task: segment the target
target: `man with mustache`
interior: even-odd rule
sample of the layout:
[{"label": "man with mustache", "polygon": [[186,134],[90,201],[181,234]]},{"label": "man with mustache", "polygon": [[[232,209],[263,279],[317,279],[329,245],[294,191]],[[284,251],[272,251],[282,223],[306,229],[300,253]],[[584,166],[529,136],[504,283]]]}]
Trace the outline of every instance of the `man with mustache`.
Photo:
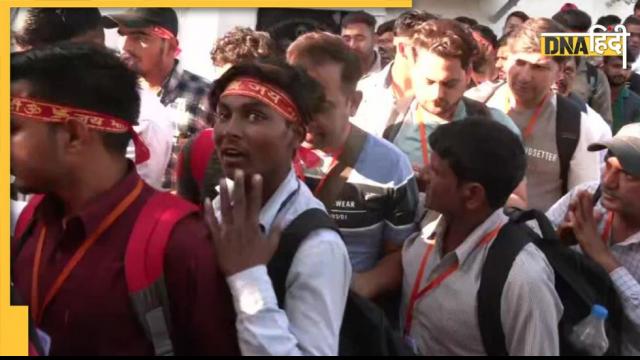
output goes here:
[{"label": "man with mustache", "polygon": [[626,83],[632,72],[630,65],[637,59],[632,52],[628,50],[627,57],[628,69],[623,68],[622,57],[603,57],[604,64],[602,68],[608,79],[611,89],[611,99],[613,114],[612,132],[615,134],[626,124],[640,121],[640,96],[628,89]]},{"label": "man with mustache", "polygon": [[[540,34],[548,32],[562,32],[562,28],[550,19],[537,18],[529,20],[515,31],[508,39],[509,55],[507,62],[507,83],[495,91],[488,101],[487,105],[501,108],[513,119],[523,133],[523,140],[528,158],[526,177],[529,206],[537,209],[546,210],[565,193],[576,185],[598,179],[600,174],[599,154],[586,151],[587,144],[598,141],[599,135],[596,127],[592,126],[592,117],[586,113],[581,113],[578,107],[568,100],[552,92],[552,86],[555,82],[566,58],[545,56],[540,53]],[[565,151],[570,140],[573,145],[571,151]],[[576,132],[564,131],[569,127]]]},{"label": "man with mustache", "polygon": [[[640,346],[637,340],[640,335],[640,201],[640,124],[625,125],[612,140],[590,145],[589,151],[609,150],[605,169],[600,182],[590,182],[579,186],[556,203],[546,214],[563,235],[567,229],[572,230],[582,251],[605,269],[610,275],[623,306],[625,317],[623,321],[622,344],[622,355],[640,355]],[[600,186],[602,197],[596,201],[593,195]]]},{"label": "man with mustache", "polygon": [[172,157],[166,172],[163,187],[172,190],[176,188],[175,167],[181,146],[184,141],[207,126],[206,113],[206,95],[210,86],[206,80],[182,68],[181,63],[177,58],[180,52],[178,37],[178,16],[172,8],[134,8],[120,14],[104,16],[104,28],[118,28],[118,32],[124,39],[121,58],[128,67],[140,75],[144,81],[142,85],[156,95],[164,106],[175,109],[174,124],[176,128]]},{"label": "man with mustache", "polygon": [[[395,123],[385,130],[384,137],[391,141],[407,155],[417,173],[420,191],[424,190],[424,169],[428,168],[430,151],[427,138],[439,125],[464,119],[468,116],[481,116],[488,117],[503,124],[519,135],[520,131],[510,118],[496,108],[490,108],[482,103],[463,96],[471,77],[471,61],[477,50],[476,43],[470,31],[457,21],[448,19],[434,19],[426,22],[417,27],[413,33],[410,46],[408,50],[411,67],[412,82],[415,98],[402,122]],[[518,196],[523,200],[527,196],[518,190]],[[525,206],[523,202],[518,206]]]}]

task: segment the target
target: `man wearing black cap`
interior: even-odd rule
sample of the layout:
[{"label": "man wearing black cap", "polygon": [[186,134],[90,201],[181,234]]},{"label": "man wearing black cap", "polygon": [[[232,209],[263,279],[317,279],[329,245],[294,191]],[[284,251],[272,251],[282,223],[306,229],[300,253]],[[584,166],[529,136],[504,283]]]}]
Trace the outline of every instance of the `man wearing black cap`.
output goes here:
[{"label": "man wearing black cap", "polygon": [[176,58],[180,51],[178,38],[178,20],[176,12],[171,8],[134,8],[120,14],[110,15],[103,17],[105,28],[118,28],[118,33],[125,38],[121,57],[128,67],[140,74],[145,81],[148,88],[158,95],[162,104],[177,110],[176,124],[178,131],[172,159],[167,170],[163,187],[170,189],[175,189],[175,175],[173,170],[182,142],[206,126],[205,115],[205,103],[210,84],[203,78],[183,69]]},{"label": "man wearing black cap", "polygon": [[[611,140],[590,145],[589,151],[599,151],[605,149],[609,151],[604,172],[600,182],[587,183],[577,187],[570,193],[566,195],[548,211],[547,215],[562,235],[569,229],[574,233],[582,251],[605,269],[610,275],[624,308],[625,316],[623,327],[623,355],[640,355],[640,316],[640,124],[634,123],[623,127]],[[598,201],[593,195],[599,187],[602,195]]]}]

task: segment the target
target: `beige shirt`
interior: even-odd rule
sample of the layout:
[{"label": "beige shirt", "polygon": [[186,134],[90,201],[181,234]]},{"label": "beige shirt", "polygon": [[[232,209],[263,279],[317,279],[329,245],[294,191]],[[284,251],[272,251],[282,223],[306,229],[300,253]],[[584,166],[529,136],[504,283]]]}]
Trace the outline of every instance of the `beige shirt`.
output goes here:
[{"label": "beige shirt", "polygon": [[[425,226],[420,234],[406,242],[402,252],[402,260],[404,272],[401,318],[404,323],[410,295],[426,247],[429,242],[436,242],[429,258],[419,287],[424,287],[427,283],[445,271],[456,261],[460,264],[458,269],[440,285],[417,301],[413,313],[413,320],[410,333],[416,344],[418,352],[423,355],[486,355],[479,328],[476,296],[480,283],[480,275],[491,243],[478,246],[485,234],[508,221],[500,208],[494,212],[486,221],[476,228],[456,250],[442,257],[442,236],[446,227],[443,216]],[[554,287],[554,272],[544,255],[534,244],[528,244],[517,256],[507,278],[501,300],[501,316],[507,350],[510,355],[559,355],[558,323],[564,309]]]}]

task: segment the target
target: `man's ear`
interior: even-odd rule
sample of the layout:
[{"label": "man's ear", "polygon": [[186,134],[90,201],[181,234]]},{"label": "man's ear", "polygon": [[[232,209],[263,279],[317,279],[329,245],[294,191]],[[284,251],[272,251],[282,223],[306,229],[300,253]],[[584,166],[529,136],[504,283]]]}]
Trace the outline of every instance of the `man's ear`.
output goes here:
[{"label": "man's ear", "polygon": [[95,137],[100,135],[95,132],[90,131],[89,127],[83,122],[76,120],[69,120],[61,126],[58,136],[59,141],[62,141],[66,152],[73,154],[81,153],[87,149],[87,144]]},{"label": "man's ear", "polygon": [[363,94],[360,90],[356,90],[351,97],[349,107],[349,114],[352,118],[356,114],[361,102],[363,98]]},{"label": "man's ear", "polygon": [[463,185],[463,195],[465,206],[468,210],[473,210],[478,209],[482,207],[487,203],[486,192],[484,188],[481,184],[474,182]]}]

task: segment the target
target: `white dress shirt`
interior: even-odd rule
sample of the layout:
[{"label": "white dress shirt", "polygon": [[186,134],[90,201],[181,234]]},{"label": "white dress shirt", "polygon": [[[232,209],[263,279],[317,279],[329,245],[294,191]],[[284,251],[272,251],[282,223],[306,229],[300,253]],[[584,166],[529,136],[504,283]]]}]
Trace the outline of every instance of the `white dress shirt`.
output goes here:
[{"label": "white dress shirt", "polygon": [[[286,281],[285,309],[280,309],[265,265],[255,266],[226,278],[231,290],[237,315],[236,323],[240,348],[243,355],[338,355],[339,335],[351,278],[351,267],[346,247],[338,234],[328,228],[312,231],[302,243],[293,259]],[[306,186],[291,172],[260,211],[259,221],[267,235],[275,222],[285,227],[300,214],[310,208],[325,209],[321,202],[317,200]],[[218,197],[213,203],[216,216],[220,219],[220,206]],[[290,201],[280,210],[281,204],[296,191]]]},{"label": "white dress shirt", "polygon": [[[402,261],[404,272],[403,282],[402,319],[406,316],[410,296],[425,249],[429,243],[435,243],[426,265],[424,274],[420,282],[420,289],[457,262],[460,266],[445,281],[420,298],[415,304],[410,334],[414,340],[421,355],[486,356],[479,327],[477,297],[482,271],[492,240],[484,245],[479,245],[485,235],[508,220],[502,209],[498,209],[480,225],[454,250],[442,256],[442,241],[446,228],[444,217],[440,216],[435,222],[426,217],[422,231],[417,237],[406,241],[402,253]],[[554,287],[554,272],[543,253],[532,243],[526,245],[516,257],[510,270],[503,291],[501,300],[501,321],[505,336],[506,349],[510,355],[559,355],[558,323],[564,310]]]}]

